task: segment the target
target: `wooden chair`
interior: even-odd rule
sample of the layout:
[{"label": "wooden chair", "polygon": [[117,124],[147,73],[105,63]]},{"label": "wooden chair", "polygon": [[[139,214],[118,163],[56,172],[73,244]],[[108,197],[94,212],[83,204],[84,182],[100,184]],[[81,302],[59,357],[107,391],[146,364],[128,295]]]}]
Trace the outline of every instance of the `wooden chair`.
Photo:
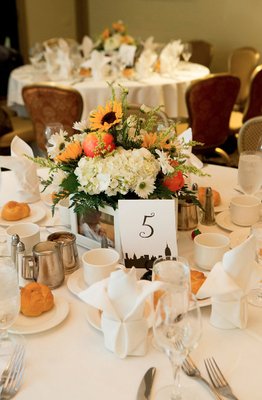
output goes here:
[{"label": "wooden chair", "polygon": [[228,155],[220,146],[224,145],[230,135],[229,124],[230,117],[240,86],[240,79],[228,74],[220,73],[222,74],[212,74],[207,77],[197,80],[191,83],[186,92],[186,102],[189,116],[187,125],[191,126],[193,134],[193,140],[203,143],[203,146],[198,145],[193,148],[193,152],[202,157],[207,158],[215,152],[223,158],[227,165],[230,165],[230,159]]},{"label": "wooden chair", "polygon": [[209,68],[211,64],[213,56],[213,48],[212,44],[206,41],[202,40],[192,40],[188,42],[191,43],[192,47],[192,55],[190,59],[190,62],[201,64]]},{"label": "wooden chair", "polygon": [[244,151],[251,150],[257,150],[260,139],[261,141],[262,135],[262,116],[258,116],[260,117],[255,117],[248,120],[244,123],[239,132],[238,139],[238,148],[239,154]]},{"label": "wooden chair", "polygon": [[236,49],[229,55],[228,64],[228,72],[233,75],[238,76],[241,82],[240,90],[236,101],[235,110],[243,110],[248,97],[252,74],[259,61],[260,54],[255,48],[251,47],[242,47]]},{"label": "wooden chair", "polygon": [[0,107],[0,154],[10,154],[10,147],[12,140],[16,135],[29,144],[35,141],[35,136],[31,120],[27,118],[23,118],[18,116],[6,107]]},{"label": "wooden chair", "polygon": [[231,116],[230,125],[231,130],[237,134],[244,123],[250,119],[258,116],[262,115],[262,64],[255,68],[251,76],[250,82],[250,86],[247,100],[243,112],[233,112]]},{"label": "wooden chair", "polygon": [[52,84],[33,84],[24,87],[22,90],[22,94],[26,109],[33,123],[37,144],[40,149],[45,151],[45,142],[44,129],[46,124],[54,122],[59,122],[63,125],[65,130],[71,135],[77,132],[72,128],[74,122],[80,120],[81,118],[83,107],[83,100],[81,94],[76,90],[70,87],[60,85],[60,86]]}]

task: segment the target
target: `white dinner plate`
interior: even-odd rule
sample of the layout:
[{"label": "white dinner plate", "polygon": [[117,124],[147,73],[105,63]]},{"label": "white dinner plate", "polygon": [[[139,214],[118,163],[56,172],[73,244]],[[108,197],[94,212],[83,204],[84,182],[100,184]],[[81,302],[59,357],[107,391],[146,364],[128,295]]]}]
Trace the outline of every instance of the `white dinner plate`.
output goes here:
[{"label": "white dinner plate", "polygon": [[67,286],[71,293],[72,293],[77,296],[78,296],[80,292],[88,288],[88,286],[86,282],[85,284],[83,273],[83,268],[79,268],[71,274],[69,276],[67,282]]},{"label": "white dinner plate", "polygon": [[230,233],[229,237],[230,239],[230,247],[233,248],[239,245],[247,239],[250,234],[250,228],[248,227],[246,228],[240,228]]},{"label": "white dinner plate", "polygon": [[[38,222],[45,217],[46,213],[46,210],[42,207],[38,205],[32,204],[29,205],[31,211],[29,216],[25,218],[15,221],[7,221],[0,217],[0,225],[5,226],[16,225],[14,224],[21,223],[30,222],[34,223]],[[0,210],[0,216],[1,214],[1,208]]]},{"label": "white dinner plate", "polygon": [[226,230],[230,231],[234,231],[238,229],[241,229],[242,227],[235,224],[231,221],[229,209],[224,211],[216,215],[216,221],[217,225]]},{"label": "white dinner plate", "polygon": [[9,332],[19,334],[33,334],[43,332],[52,328],[59,324],[65,319],[68,314],[69,310],[69,305],[67,301],[63,298],[55,295],[54,301],[55,303],[53,308],[49,311],[44,313],[37,317],[27,317],[20,313],[14,324],[13,324],[9,330]]}]

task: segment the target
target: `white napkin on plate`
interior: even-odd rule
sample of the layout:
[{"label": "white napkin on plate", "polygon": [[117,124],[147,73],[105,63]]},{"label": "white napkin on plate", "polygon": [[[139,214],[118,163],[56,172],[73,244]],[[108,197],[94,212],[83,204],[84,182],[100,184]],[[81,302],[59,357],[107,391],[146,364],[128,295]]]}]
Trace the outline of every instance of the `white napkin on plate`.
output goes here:
[{"label": "white napkin on plate", "polygon": [[148,50],[155,51],[159,46],[159,44],[155,42],[154,43],[154,38],[155,37],[151,36],[149,37],[143,42],[143,46],[144,50]]},{"label": "white napkin on plate", "polygon": [[152,73],[153,69],[153,65],[154,65],[157,59],[157,55],[156,52],[155,52],[150,49],[147,49],[143,51],[138,60],[136,63],[135,68],[137,75],[140,78],[145,78],[149,77]]},{"label": "white napkin on plate", "polygon": [[36,164],[32,161],[25,157],[25,155],[32,157],[34,157],[33,151],[29,145],[17,136],[15,136],[11,143],[11,156],[0,156],[0,166],[11,170],[14,172],[16,180],[16,187],[20,197],[20,201],[31,203],[40,200],[39,181],[37,175],[37,168]]},{"label": "white napkin on plate", "polygon": [[107,71],[107,64],[111,61],[110,57],[106,56],[101,52],[95,50],[91,52],[90,59],[81,64],[83,65],[82,66],[86,68],[91,68],[92,72],[93,79],[95,80],[99,80],[103,79],[106,75]]},{"label": "white napkin on plate", "polygon": [[146,301],[154,291],[163,288],[164,284],[158,281],[153,282],[137,280],[136,274],[136,270],[133,266],[129,271],[117,270],[111,273],[110,278],[97,282],[78,295],[81,299],[92,306],[102,310],[101,321],[101,326],[104,336],[104,343],[106,348],[113,352],[121,358],[124,358],[129,355],[133,355],[140,356],[145,354],[147,349],[147,339],[149,324],[145,314]]},{"label": "white napkin on plate", "polygon": [[72,69],[73,65],[70,53],[70,48],[68,43],[63,39],[59,37],[57,45],[52,47],[45,43],[44,45],[45,47],[44,55],[46,62],[46,67],[48,74],[49,78],[55,80],[66,80],[72,77]]},{"label": "white napkin on plate", "polygon": [[122,63],[126,66],[133,66],[134,62],[135,54],[136,50],[136,46],[132,45],[122,44],[119,49],[119,57]]},{"label": "white napkin on plate", "polygon": [[247,300],[246,296],[250,290],[262,278],[259,266],[255,260],[256,257],[255,242],[254,236],[250,236],[247,240],[231,250],[225,253],[223,257],[222,262],[218,262],[209,273],[206,280],[197,293],[199,299],[210,297],[212,301],[211,324],[217,327],[226,329],[235,328],[246,328],[248,316],[247,313]]},{"label": "white napkin on plate", "polygon": [[172,77],[174,74],[176,68],[180,60],[180,53],[181,55],[183,49],[183,45],[180,40],[174,40],[166,45],[162,51],[160,55],[160,70],[161,74],[167,75]]}]

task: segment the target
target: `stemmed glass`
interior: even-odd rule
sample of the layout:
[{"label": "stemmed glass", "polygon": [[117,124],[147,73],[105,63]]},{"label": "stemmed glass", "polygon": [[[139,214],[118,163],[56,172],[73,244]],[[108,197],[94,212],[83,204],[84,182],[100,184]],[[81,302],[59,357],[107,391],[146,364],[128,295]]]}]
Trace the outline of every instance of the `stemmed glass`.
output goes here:
[{"label": "stemmed glass", "polygon": [[[262,222],[258,222],[252,226],[251,229],[251,234],[253,234],[255,238],[256,246],[256,259],[262,271]],[[257,288],[251,290],[247,297],[250,304],[260,307],[262,307],[262,281],[260,281]]]},{"label": "stemmed glass", "polygon": [[162,295],[158,301],[153,324],[153,332],[157,343],[164,351],[168,357],[172,365],[174,380],[174,384],[162,388],[156,393],[155,400],[192,400],[195,394],[187,387],[181,387],[180,380],[181,367],[183,362],[192,349],[198,345],[202,331],[201,313],[196,298],[192,295],[189,305],[188,298],[188,293],[186,289],[180,289],[182,290],[168,291]]},{"label": "stemmed glass", "polygon": [[17,272],[13,263],[10,257],[0,257],[0,358],[12,354],[17,341],[12,335],[12,337],[8,335],[8,328],[13,324],[17,317],[19,313],[20,307],[20,295],[18,283],[18,279]]},{"label": "stemmed glass", "polygon": [[186,42],[186,43],[183,44],[182,56],[185,62],[189,62],[190,57],[191,59],[192,53],[192,47],[191,43]]},{"label": "stemmed glass", "polygon": [[245,151],[240,154],[238,168],[238,183],[241,188],[244,192],[244,193],[249,195],[253,195],[260,189],[262,182],[262,159],[261,154],[257,151]]},{"label": "stemmed glass", "polygon": [[46,124],[44,129],[45,143],[46,150],[47,150],[49,146],[48,142],[52,135],[61,131],[59,130],[63,130],[63,126],[61,123],[57,122],[52,122],[54,123],[50,123]]}]

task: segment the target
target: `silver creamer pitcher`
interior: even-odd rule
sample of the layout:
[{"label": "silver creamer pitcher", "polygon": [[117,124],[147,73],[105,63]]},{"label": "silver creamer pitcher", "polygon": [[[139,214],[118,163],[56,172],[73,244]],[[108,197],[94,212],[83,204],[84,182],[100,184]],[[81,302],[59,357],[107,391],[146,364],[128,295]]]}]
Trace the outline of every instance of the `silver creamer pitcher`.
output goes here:
[{"label": "silver creamer pitcher", "polygon": [[23,278],[30,280],[33,278],[36,282],[47,285],[51,289],[57,288],[63,283],[64,279],[64,270],[61,258],[59,244],[51,241],[44,241],[36,244],[33,248],[33,256],[24,256],[22,260],[22,267],[21,269]]},{"label": "silver creamer pitcher", "polygon": [[79,268],[79,259],[78,252],[76,244],[76,236],[72,233],[65,231],[57,232],[50,234],[47,238],[48,242],[49,240],[58,244],[60,249],[65,274],[69,274],[73,272]]}]

